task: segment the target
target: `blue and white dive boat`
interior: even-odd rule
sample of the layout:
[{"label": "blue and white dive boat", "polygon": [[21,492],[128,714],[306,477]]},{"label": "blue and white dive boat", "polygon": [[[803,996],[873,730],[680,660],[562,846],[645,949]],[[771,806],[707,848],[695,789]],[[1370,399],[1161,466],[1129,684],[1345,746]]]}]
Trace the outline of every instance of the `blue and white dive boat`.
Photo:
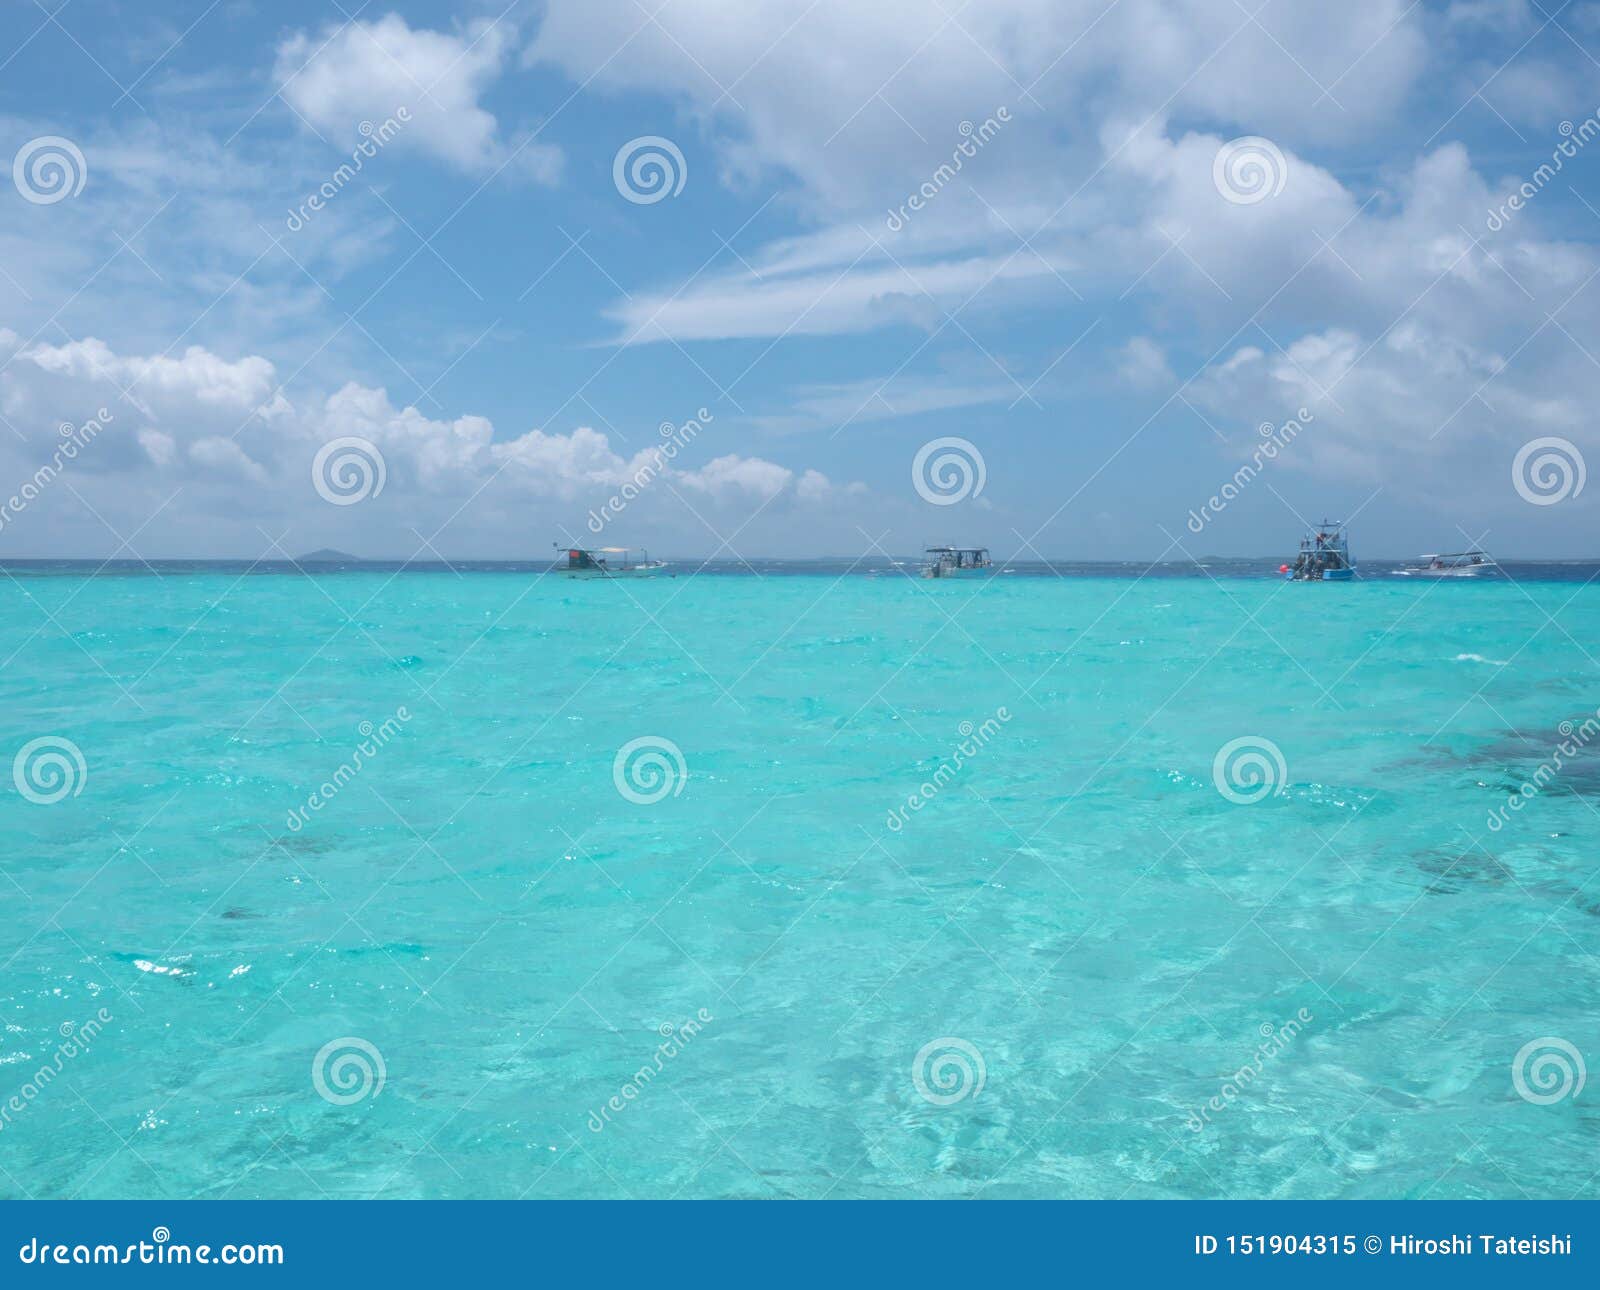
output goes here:
[{"label": "blue and white dive boat", "polygon": [[926,547],[921,573],[922,578],[940,578],[979,573],[988,573],[994,565],[986,548],[958,548],[947,546]]},{"label": "blue and white dive boat", "polygon": [[1315,533],[1302,538],[1300,549],[1293,564],[1280,566],[1280,572],[1287,581],[1340,581],[1353,579],[1356,570],[1349,556],[1347,535],[1343,523],[1324,520]]}]

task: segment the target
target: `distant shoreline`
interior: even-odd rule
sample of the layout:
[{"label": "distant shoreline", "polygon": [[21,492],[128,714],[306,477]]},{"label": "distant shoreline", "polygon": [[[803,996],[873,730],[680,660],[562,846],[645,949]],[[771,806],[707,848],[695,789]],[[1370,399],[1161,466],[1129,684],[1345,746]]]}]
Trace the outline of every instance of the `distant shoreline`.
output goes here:
[{"label": "distant shoreline", "polygon": [[[557,567],[549,558],[519,559],[377,559],[318,553],[311,556],[288,559],[162,557],[158,558],[30,557],[0,557],[0,570],[79,572],[103,571],[157,573],[199,571],[240,572],[244,571],[328,573],[349,572],[544,572]],[[1246,557],[1210,556],[1184,560],[1080,559],[1071,557],[1019,560],[996,559],[996,572],[1048,576],[1054,571],[1143,571],[1248,570],[1255,573],[1275,573],[1287,557],[1277,554]],[[741,558],[688,556],[666,556],[668,569],[678,573],[702,570],[709,573],[814,569],[818,571],[876,573],[917,568],[922,558],[919,552],[888,556],[806,556]],[[1509,569],[1561,568],[1578,569],[1600,567],[1600,557],[1496,557],[1499,565]],[[1357,562],[1358,572],[1372,575],[1417,564],[1418,555],[1395,557],[1366,557]]]}]

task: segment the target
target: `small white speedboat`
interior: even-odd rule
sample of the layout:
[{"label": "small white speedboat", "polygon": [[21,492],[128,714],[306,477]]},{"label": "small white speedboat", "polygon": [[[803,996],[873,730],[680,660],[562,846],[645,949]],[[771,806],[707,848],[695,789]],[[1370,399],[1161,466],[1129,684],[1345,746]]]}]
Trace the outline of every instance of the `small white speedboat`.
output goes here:
[{"label": "small white speedboat", "polygon": [[1498,567],[1492,557],[1484,551],[1476,549],[1460,553],[1426,554],[1421,557],[1422,563],[1401,568],[1393,571],[1397,576],[1409,576],[1439,578],[1469,578],[1478,577],[1491,573]]}]

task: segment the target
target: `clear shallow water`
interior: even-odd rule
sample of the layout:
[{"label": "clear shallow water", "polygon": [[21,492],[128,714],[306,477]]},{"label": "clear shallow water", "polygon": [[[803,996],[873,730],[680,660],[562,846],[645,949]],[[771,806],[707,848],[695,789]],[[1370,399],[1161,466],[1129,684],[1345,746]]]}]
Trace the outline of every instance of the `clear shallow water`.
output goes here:
[{"label": "clear shallow water", "polygon": [[[0,1122],[0,1194],[11,1196],[1595,1196],[1594,1091],[1538,1106],[1514,1091],[1512,1058],[1543,1035],[1600,1055],[1596,755],[1580,755],[1498,833],[1485,821],[1600,701],[1600,588],[1578,580],[1429,584],[1380,577],[1338,588],[1161,574],[929,584],[887,576],[698,577],[612,585],[442,572],[248,576],[240,569],[113,577],[16,567],[0,584],[0,724],[5,760],[43,734],[70,738],[88,766],[78,794],[40,806],[6,785],[0,941],[0,1101],[56,1063],[62,1070]],[[679,794],[635,805],[613,783],[617,750],[643,735],[673,741],[688,767]],[[382,1092],[342,1106],[317,1094],[312,1059],[337,1037],[361,1037],[383,1055]],[[1219,748],[1246,735],[1272,741],[1283,757],[1282,791],[1251,805],[1227,800],[1212,776]],[[982,1092],[938,1106],[912,1078],[919,1049],[960,1038],[983,1070]],[[296,831],[288,816],[402,706],[391,738]],[[887,820],[1001,707],[985,743],[895,830]],[[710,1018],[655,1069],[664,1027],[703,1011]],[[61,1059],[61,1029],[111,1015],[85,1049]]]}]

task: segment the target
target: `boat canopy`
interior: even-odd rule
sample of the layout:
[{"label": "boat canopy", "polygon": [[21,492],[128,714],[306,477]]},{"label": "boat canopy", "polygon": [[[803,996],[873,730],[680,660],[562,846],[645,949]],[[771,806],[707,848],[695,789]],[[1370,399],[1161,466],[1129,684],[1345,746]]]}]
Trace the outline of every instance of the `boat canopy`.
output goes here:
[{"label": "boat canopy", "polygon": [[648,552],[643,548],[611,546],[596,548],[582,548],[572,547],[566,549],[566,567],[570,569],[611,568],[627,567],[648,562]]},{"label": "boat canopy", "polygon": [[948,559],[956,568],[980,568],[990,564],[989,549],[979,547],[967,548],[948,546],[931,546],[925,549],[925,554],[931,557]]}]

